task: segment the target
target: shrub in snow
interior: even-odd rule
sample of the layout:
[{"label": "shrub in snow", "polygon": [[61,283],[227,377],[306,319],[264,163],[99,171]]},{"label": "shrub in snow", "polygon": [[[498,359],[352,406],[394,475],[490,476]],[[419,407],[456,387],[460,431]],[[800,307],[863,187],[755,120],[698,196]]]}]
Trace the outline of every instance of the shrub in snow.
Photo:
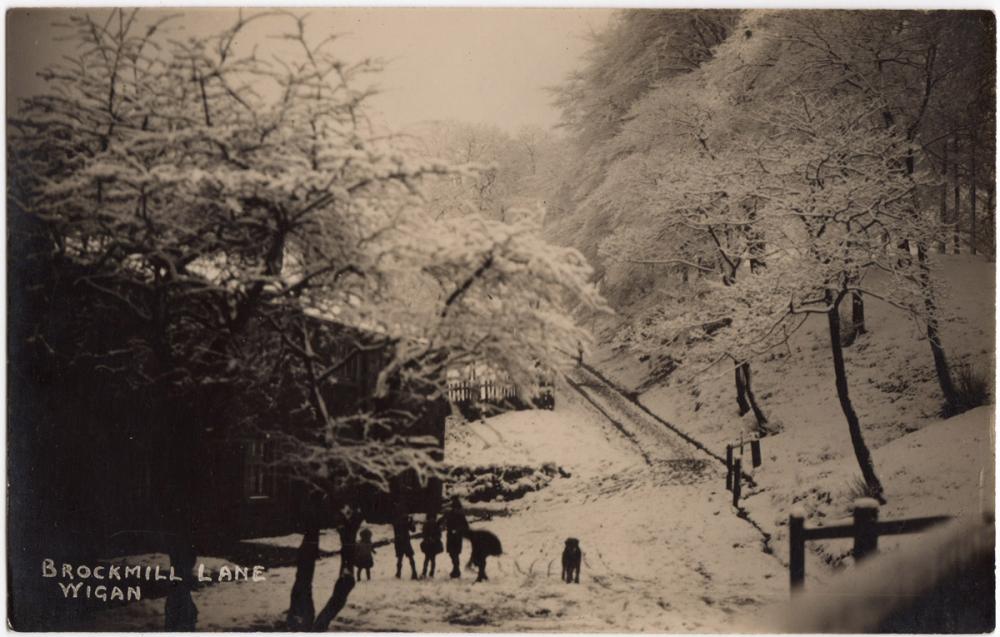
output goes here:
[{"label": "shrub in snow", "polygon": [[990,391],[991,381],[988,374],[967,363],[957,367],[955,377],[956,391],[958,399],[954,410],[951,414],[946,406],[942,414],[947,417],[955,415],[982,405],[990,404]]},{"label": "shrub in snow", "polygon": [[569,477],[569,473],[553,463],[547,463],[539,467],[520,465],[486,465],[453,467],[447,473],[448,491],[470,502],[511,501],[522,498],[528,493],[545,488],[556,476]]},{"label": "shrub in snow", "polygon": [[875,497],[872,490],[862,477],[856,475],[849,481],[845,496],[846,501],[851,503],[860,498],[871,498]]}]

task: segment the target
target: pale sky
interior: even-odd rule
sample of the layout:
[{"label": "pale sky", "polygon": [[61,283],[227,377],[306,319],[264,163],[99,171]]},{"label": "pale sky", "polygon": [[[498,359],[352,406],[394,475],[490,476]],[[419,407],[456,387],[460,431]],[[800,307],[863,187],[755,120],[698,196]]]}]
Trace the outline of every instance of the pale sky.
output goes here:
[{"label": "pale sky", "polygon": [[[579,63],[588,46],[585,35],[606,25],[611,9],[346,8],[308,8],[310,33],[321,38],[332,32],[344,34],[335,50],[349,60],[380,56],[390,62],[376,83],[384,91],[370,102],[393,128],[401,129],[418,122],[447,119],[492,123],[513,132],[523,125],[551,126],[558,121],[558,113],[544,87],[560,83]],[[50,24],[64,17],[69,10],[21,9],[7,13],[7,100],[38,91],[42,82],[34,77],[39,70],[74,51],[69,44],[55,39],[62,34]],[[230,24],[237,11],[229,9],[188,9],[175,26],[183,30],[176,35],[212,33]],[[276,44],[259,37],[267,27],[247,33],[245,45],[258,44],[262,49]],[[157,15],[158,9],[142,9],[147,18]],[[271,26],[270,33],[282,30]]]}]

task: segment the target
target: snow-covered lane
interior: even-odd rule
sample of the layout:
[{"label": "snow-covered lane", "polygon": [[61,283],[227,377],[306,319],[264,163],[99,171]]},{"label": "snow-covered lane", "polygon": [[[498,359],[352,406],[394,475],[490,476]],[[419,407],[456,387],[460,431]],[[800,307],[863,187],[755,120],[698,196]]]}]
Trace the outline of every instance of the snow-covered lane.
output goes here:
[{"label": "snow-covered lane", "polygon": [[[756,607],[787,598],[787,575],[777,560],[761,551],[761,536],[732,512],[717,462],[691,463],[700,454],[681,445],[649,449],[654,461],[649,467],[630,440],[578,396],[560,396],[555,411],[510,412],[483,422],[464,423],[449,431],[445,452],[450,462],[470,464],[555,462],[571,474],[555,478],[547,488],[510,503],[504,515],[472,526],[491,530],[502,539],[505,555],[488,561],[489,582],[474,584],[470,572],[458,580],[448,579],[448,556],[438,556],[438,576],[432,580],[396,579],[392,548],[378,549],[372,581],[360,581],[331,629],[358,631],[571,631],[732,632],[747,624]],[[267,581],[212,586],[196,593],[200,630],[281,629],[295,569],[281,568],[267,572]],[[150,600],[102,613],[101,627],[155,629],[161,625],[163,600]],[[579,586],[560,581],[562,544],[567,537],[578,537],[585,557]],[[317,605],[323,605],[332,588],[339,560],[335,557],[319,561],[313,590]]]},{"label": "snow-covered lane", "polygon": [[[656,427],[622,418],[631,440],[577,396],[560,396],[556,411],[514,412],[484,422],[468,423],[449,435],[448,457],[453,463],[556,462],[570,471],[572,477],[555,479],[548,488],[510,504],[509,515],[480,525],[500,535],[506,554],[491,563],[489,583],[385,581],[393,575],[389,566],[380,569],[379,584],[362,582],[339,621],[354,630],[390,630],[419,624],[421,630],[564,631],[729,631],[738,629],[757,606],[787,598],[787,575],[777,560],[763,552],[760,535],[731,511],[721,471],[713,460],[702,462],[701,453]],[[567,537],[579,537],[585,557],[580,586],[560,581],[562,544]],[[634,441],[647,447],[653,465],[645,465]]]}]

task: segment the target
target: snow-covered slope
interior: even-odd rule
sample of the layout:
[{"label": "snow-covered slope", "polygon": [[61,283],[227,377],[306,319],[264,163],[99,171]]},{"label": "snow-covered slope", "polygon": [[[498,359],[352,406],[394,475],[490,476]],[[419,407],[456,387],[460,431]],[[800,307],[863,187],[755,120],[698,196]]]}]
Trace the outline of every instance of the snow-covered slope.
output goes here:
[{"label": "snow-covered slope", "polygon": [[586,408],[577,401],[567,401],[562,395],[556,410],[534,410],[510,412],[488,419],[469,422],[454,422],[448,429],[445,442],[445,455],[449,464],[515,464],[538,465],[554,463],[576,475],[587,476],[611,474],[633,465],[635,458],[634,451],[606,420],[592,410]]},{"label": "snow-covered slope", "polygon": [[[926,337],[908,316],[876,299],[868,299],[866,311],[869,332],[845,350],[850,392],[889,502],[880,512],[883,519],[922,515],[974,513],[994,507],[994,406],[982,407],[943,421],[939,414],[942,402]],[[835,389],[826,321],[818,315],[790,340],[788,347],[754,363],[754,389],[770,419],[781,426],[781,432],[763,439],[763,464],[754,475],[761,488],[746,499],[747,509],[774,537],[784,559],[786,552],[784,527],[792,504],[804,505],[812,523],[825,523],[848,514],[860,475]],[[951,316],[942,325],[944,345],[954,369],[967,364],[992,378],[995,347],[994,308],[994,264],[965,256],[937,256],[941,263],[942,304]],[[706,373],[693,384],[662,383],[638,397],[648,408],[723,454],[726,444],[749,435],[754,416],[738,417],[731,368]],[[638,387],[651,370],[634,353],[598,351],[593,364],[624,387]],[[819,547],[819,560],[838,564],[850,549],[849,541]],[[825,570],[809,565],[806,573],[822,574]]]}]

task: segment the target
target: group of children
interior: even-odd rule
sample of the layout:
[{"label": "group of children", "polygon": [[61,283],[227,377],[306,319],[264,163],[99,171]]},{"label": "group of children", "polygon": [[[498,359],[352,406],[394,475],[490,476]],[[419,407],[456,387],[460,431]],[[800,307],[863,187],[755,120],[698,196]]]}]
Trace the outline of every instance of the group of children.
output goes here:
[{"label": "group of children", "polygon": [[[393,520],[394,543],[396,558],[396,577],[401,579],[404,558],[408,558],[413,579],[434,578],[437,556],[446,550],[452,561],[451,578],[457,578],[461,576],[460,561],[464,536],[469,532],[469,525],[458,497],[453,497],[449,506],[440,520],[435,513],[427,513],[423,526],[420,548],[424,556],[422,575],[418,577],[410,533],[416,530],[415,524],[411,516],[406,512],[405,505],[401,502],[396,504]],[[360,531],[355,553],[356,578],[359,582],[363,570],[369,581],[374,563],[373,555],[376,551],[372,541],[372,532],[365,528]],[[442,533],[447,530],[446,542],[442,542]]]}]

